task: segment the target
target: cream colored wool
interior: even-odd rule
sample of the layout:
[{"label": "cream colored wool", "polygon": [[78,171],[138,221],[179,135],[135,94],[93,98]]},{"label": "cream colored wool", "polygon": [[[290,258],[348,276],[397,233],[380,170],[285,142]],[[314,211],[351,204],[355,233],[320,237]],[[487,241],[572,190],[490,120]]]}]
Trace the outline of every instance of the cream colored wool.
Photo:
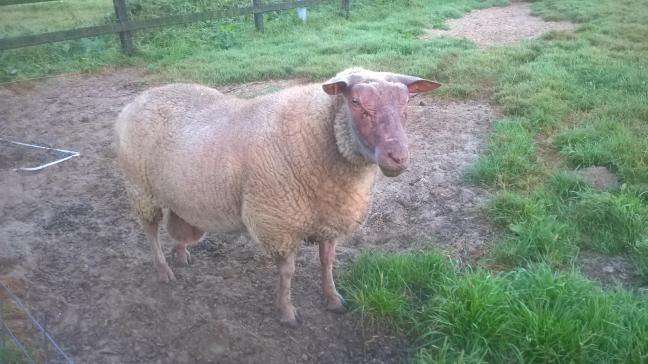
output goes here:
[{"label": "cream colored wool", "polygon": [[[206,231],[226,233],[247,231],[260,245],[277,258],[279,281],[277,301],[282,323],[295,328],[301,320],[290,299],[291,281],[294,275],[296,251],[305,239],[319,243],[322,288],[329,311],[345,312],[344,301],[335,288],[332,271],[336,239],[350,233],[366,219],[378,163],[384,175],[396,176],[406,169],[409,157],[404,126],[406,122],[407,93],[433,90],[441,84],[411,76],[373,72],[355,68],[341,72],[325,84],[297,87],[249,100],[239,99],[200,85],[174,84],[149,90],[124,109],[117,119],[118,160],[126,179],[126,187],[132,207],[139,219],[152,248],[154,265],[162,283],[176,279],[166,260],[157,236],[163,209],[168,210],[167,231],[178,242],[174,250],[177,264],[188,264],[191,258],[187,247],[201,239]],[[361,112],[363,101],[368,108]]]},{"label": "cream colored wool", "polygon": [[232,232],[247,230],[254,239],[270,252],[283,254],[297,249],[304,238],[333,239],[353,231],[366,217],[376,168],[356,153],[348,123],[349,115],[342,96],[330,96],[322,92],[320,84],[288,89],[278,93],[250,100],[242,100],[199,85],[173,84],[147,91],[126,107],[117,119],[118,158],[125,175],[127,188],[134,211],[142,220],[151,221],[160,215],[162,207],[170,209],[187,222],[203,231]]}]

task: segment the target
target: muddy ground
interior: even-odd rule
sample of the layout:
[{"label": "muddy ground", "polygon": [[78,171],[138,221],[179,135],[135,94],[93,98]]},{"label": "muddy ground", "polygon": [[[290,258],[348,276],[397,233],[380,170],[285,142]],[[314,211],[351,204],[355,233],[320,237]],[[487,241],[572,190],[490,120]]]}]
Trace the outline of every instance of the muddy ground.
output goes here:
[{"label": "muddy ground", "polygon": [[[92,75],[65,75],[34,83],[20,83],[0,88],[0,136],[20,141],[79,151],[81,156],[32,174],[12,171],[15,166],[30,166],[57,156],[39,154],[0,143],[0,152],[4,160],[0,165],[0,280],[8,282],[39,318],[47,313],[51,333],[78,363],[319,363],[398,362],[404,355],[401,339],[363,331],[357,316],[326,313],[320,293],[317,247],[305,246],[299,255],[293,297],[306,323],[294,330],[280,326],[273,303],[276,278],[274,263],[246,236],[221,236],[212,234],[192,251],[196,262],[188,267],[173,267],[179,280],[171,286],[156,283],[148,244],[129,210],[114,161],[112,124],[119,110],[139,92],[151,86],[138,70],[123,70]],[[490,106],[479,101],[458,102],[420,95],[413,97],[410,106],[411,169],[395,179],[381,178],[377,184],[373,208],[366,224],[339,249],[338,273],[364,248],[402,250],[438,245],[456,257],[465,258],[479,253],[488,236],[488,227],[478,208],[485,193],[462,183],[462,172],[476,157],[493,116]],[[222,89],[246,97],[283,88],[302,81],[286,81],[232,86]],[[162,234],[166,252],[170,252],[170,238]]]},{"label": "muddy ground", "polygon": [[532,14],[531,2],[512,1],[509,6],[486,8],[472,11],[457,19],[449,19],[446,23],[448,29],[427,29],[422,38],[426,39],[443,36],[466,38],[473,42],[480,47],[486,47],[516,42],[525,39],[536,38],[550,31],[567,32],[573,32],[576,28],[576,24],[564,21],[546,21]]}]

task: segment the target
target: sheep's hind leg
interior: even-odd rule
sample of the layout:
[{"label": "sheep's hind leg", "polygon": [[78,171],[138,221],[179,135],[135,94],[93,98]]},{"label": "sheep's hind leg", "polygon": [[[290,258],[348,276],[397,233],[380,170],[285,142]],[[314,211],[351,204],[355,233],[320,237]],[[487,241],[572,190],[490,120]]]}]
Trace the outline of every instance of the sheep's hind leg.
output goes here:
[{"label": "sheep's hind leg", "polygon": [[321,265],[321,279],[323,292],[327,303],[327,310],[338,313],[342,313],[346,312],[346,303],[342,296],[337,292],[333,278],[333,272],[332,268],[335,257],[335,243],[330,240],[324,240],[319,243],[319,254]]},{"label": "sheep's hind leg", "polygon": [[191,262],[192,258],[187,248],[192,245],[197,243],[204,237],[205,233],[201,230],[191,225],[184,220],[172,211],[169,211],[169,214],[167,222],[167,229],[171,237],[177,241],[177,243],[173,250],[176,265],[180,265],[182,266],[187,265]]},{"label": "sheep's hind leg", "polygon": [[167,263],[160,244],[159,237],[159,223],[162,217],[162,213],[161,209],[155,208],[150,218],[139,217],[144,230],[145,234],[151,245],[153,256],[154,265],[157,271],[159,281],[165,283],[177,280],[173,272],[169,267]]},{"label": "sheep's hind leg", "polygon": [[289,327],[295,328],[299,326],[301,322],[301,319],[297,311],[291,301],[291,281],[294,275],[295,269],[295,258],[296,254],[293,252],[279,255],[276,257],[276,261],[280,277],[276,303],[280,311],[281,315],[280,322]]},{"label": "sheep's hind leg", "polygon": [[167,263],[160,244],[159,237],[159,224],[162,218],[162,209],[157,206],[152,197],[129,183],[126,183],[126,188],[130,204],[134,212],[138,218],[152,249],[153,262],[157,272],[159,281],[165,283],[176,280],[174,273],[169,267]]}]

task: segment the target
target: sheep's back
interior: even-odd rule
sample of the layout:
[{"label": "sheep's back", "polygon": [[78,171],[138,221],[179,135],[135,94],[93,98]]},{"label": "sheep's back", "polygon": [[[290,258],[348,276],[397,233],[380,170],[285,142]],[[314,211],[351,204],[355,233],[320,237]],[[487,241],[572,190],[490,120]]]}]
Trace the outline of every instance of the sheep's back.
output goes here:
[{"label": "sheep's back", "polygon": [[172,209],[181,217],[195,226],[207,231],[232,231],[241,229],[240,216],[240,201],[238,181],[242,166],[242,156],[237,150],[239,129],[234,127],[236,110],[244,106],[245,102],[222,94],[215,90],[197,85],[175,84],[149,90],[141,95],[120,114],[116,127],[119,140],[118,157],[126,175],[127,180],[154,197],[158,205]]}]

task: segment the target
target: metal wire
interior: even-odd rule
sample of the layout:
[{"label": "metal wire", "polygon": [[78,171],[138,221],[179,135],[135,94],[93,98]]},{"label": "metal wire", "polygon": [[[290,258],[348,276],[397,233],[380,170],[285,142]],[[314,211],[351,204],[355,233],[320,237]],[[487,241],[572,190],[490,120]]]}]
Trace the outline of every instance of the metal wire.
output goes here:
[{"label": "metal wire", "polygon": [[[37,321],[30,313],[28,309],[24,306],[18,297],[5,285],[0,280],[0,286],[23,312],[24,312],[33,324],[43,335],[52,345],[60,354],[65,360],[67,364],[74,364],[74,362],[63,350],[53,339],[41,325]],[[9,330],[11,336],[16,340],[17,340]],[[8,330],[8,328],[3,321],[3,326],[5,326]],[[32,361],[33,364],[33,358]]]},{"label": "metal wire", "polygon": [[78,152],[62,149],[53,148],[37,145],[19,142],[3,138],[0,137],[0,141],[6,142],[17,145],[35,148],[40,149],[51,150],[63,153],[70,154],[63,158],[35,167],[23,167],[17,168],[14,170],[27,171],[37,171],[45,168],[52,165],[65,161],[74,157],[80,156],[80,153]]}]

